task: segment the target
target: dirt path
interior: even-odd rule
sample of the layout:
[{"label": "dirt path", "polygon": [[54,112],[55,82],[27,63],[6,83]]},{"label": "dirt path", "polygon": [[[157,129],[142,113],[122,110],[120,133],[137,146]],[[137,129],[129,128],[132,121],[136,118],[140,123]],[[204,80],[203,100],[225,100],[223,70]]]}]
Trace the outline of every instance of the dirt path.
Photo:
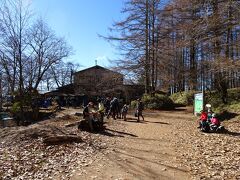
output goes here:
[{"label": "dirt path", "polygon": [[[197,124],[196,118],[188,111],[179,110],[166,112],[158,111],[145,113],[145,117],[146,121],[139,123],[132,117],[126,122],[121,120],[107,120],[106,125],[107,129],[101,133],[91,133],[77,130],[77,123],[82,118],[74,115],[75,113],[79,113],[80,109],[65,109],[57,114],[57,118],[53,118],[25,127],[19,127],[5,128],[0,130],[0,164],[2,168],[0,170],[0,179],[6,180],[11,179],[57,179],[87,180],[94,179],[100,180],[141,179],[201,179],[205,180],[212,179],[227,179],[240,180],[240,115],[235,113],[230,113],[231,117],[222,122],[226,130],[222,133],[204,133],[196,128]],[[77,135],[84,141],[81,143],[65,143],[57,145],[46,146],[43,139],[50,136],[64,135]]]},{"label": "dirt path", "polygon": [[[183,166],[178,160],[178,154],[175,148],[176,148],[177,136],[181,136],[181,132],[176,133],[174,132],[181,121],[184,117],[191,118],[191,114],[185,114],[182,112],[175,112],[170,114],[169,112],[163,112],[159,113],[149,113],[147,114],[144,122],[139,123],[132,117],[126,122],[121,121],[125,127],[125,132],[119,131],[120,137],[114,137],[116,140],[112,147],[112,151],[101,158],[91,165],[85,168],[83,174],[77,174],[72,177],[73,180],[82,179],[132,179],[185,179],[191,179],[189,173],[189,168]],[[181,116],[181,119],[178,117]]]}]

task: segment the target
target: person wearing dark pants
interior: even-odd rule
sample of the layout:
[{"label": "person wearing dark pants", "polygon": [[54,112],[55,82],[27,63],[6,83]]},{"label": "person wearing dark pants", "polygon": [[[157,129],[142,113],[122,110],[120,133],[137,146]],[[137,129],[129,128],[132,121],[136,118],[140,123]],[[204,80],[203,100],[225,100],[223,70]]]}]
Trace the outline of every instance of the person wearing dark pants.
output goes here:
[{"label": "person wearing dark pants", "polygon": [[144,108],[143,103],[140,98],[137,100],[137,106],[136,110],[138,121],[137,119],[138,123],[140,120],[140,116],[143,120],[144,122],[144,118],[142,113]]}]

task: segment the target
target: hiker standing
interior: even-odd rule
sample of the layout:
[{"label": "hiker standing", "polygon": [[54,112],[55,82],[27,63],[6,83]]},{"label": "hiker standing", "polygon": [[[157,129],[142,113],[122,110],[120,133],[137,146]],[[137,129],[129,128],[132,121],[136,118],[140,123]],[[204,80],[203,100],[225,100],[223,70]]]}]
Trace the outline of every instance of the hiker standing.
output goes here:
[{"label": "hiker standing", "polygon": [[124,120],[125,122],[127,118],[126,118],[128,110],[128,107],[126,103],[121,110],[121,116],[123,117],[120,117],[124,119]]},{"label": "hiker standing", "polygon": [[108,115],[108,113],[110,109],[110,101],[111,101],[109,97],[107,97],[104,102],[105,111],[105,115]]},{"label": "hiker standing", "polygon": [[107,117],[108,119],[111,114],[112,116],[112,117],[115,121],[116,119],[117,112],[118,106],[118,100],[115,96],[111,101],[110,103],[110,107]]},{"label": "hiker standing", "polygon": [[144,108],[143,103],[140,98],[137,100],[137,105],[136,112],[138,120],[137,119],[138,123],[140,120],[140,116],[141,116],[144,122],[144,118],[142,113]]},{"label": "hiker standing", "polygon": [[98,101],[98,112],[100,113],[101,119],[100,119],[102,124],[103,124],[104,114],[105,108],[103,103],[101,99],[100,98],[96,101]]}]

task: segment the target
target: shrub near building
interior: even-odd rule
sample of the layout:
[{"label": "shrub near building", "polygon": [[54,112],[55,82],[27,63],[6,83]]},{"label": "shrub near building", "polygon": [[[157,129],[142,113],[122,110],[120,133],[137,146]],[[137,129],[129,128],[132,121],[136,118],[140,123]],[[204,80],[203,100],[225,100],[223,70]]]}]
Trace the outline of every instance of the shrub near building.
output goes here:
[{"label": "shrub near building", "polygon": [[[144,94],[142,98],[143,104],[144,102],[144,107],[145,109],[158,110],[167,110],[174,109],[174,104],[173,102],[168,96],[160,94]],[[135,108],[137,103],[136,101],[132,101],[131,103],[131,107],[134,108]]]},{"label": "shrub near building", "polygon": [[194,91],[191,91],[187,92],[180,92],[172,94],[170,97],[173,101],[175,103],[181,105],[186,105],[184,106],[192,105],[193,103],[194,96],[195,92]]},{"label": "shrub near building", "polygon": [[[234,112],[240,112],[240,88],[236,88],[232,89],[228,89],[227,104],[225,104],[222,102],[221,95],[216,91],[206,91],[205,94],[205,103],[211,104],[214,111],[218,113],[225,112],[223,111]],[[183,105],[188,106],[192,106],[193,104],[194,98],[194,94],[198,92],[190,91],[188,92],[179,92],[171,95],[170,97],[173,101],[174,103]]]},{"label": "shrub near building", "polygon": [[228,89],[227,103],[225,104],[222,102],[220,94],[218,92],[214,91],[211,93],[207,92],[206,95],[206,102],[210,103],[212,106],[214,111],[218,113],[220,113],[226,111],[235,113],[239,113],[240,111],[240,88],[236,88],[232,89]]}]

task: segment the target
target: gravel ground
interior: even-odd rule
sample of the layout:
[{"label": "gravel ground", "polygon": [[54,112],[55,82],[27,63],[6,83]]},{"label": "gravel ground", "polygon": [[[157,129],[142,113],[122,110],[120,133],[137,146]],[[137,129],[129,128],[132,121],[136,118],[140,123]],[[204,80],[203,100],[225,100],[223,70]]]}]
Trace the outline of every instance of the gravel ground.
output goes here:
[{"label": "gravel ground", "polygon": [[[0,130],[0,179],[6,180],[13,179],[19,180],[20,179],[39,179],[37,180],[46,179],[70,179],[73,174],[77,171],[79,173],[83,173],[83,167],[88,166],[96,159],[100,159],[103,153],[99,153],[104,150],[105,154],[109,152],[107,149],[107,144],[111,144],[112,139],[104,137],[104,135],[98,134],[94,134],[78,130],[76,126],[66,128],[64,125],[74,123],[80,119],[75,116],[68,115],[66,116],[57,118],[41,122],[27,127],[5,128]],[[81,143],[71,143],[47,146],[43,141],[45,136],[50,134],[53,135],[71,134],[78,135],[84,141]],[[109,123],[109,127],[114,126]]]},{"label": "gravel ground", "polygon": [[180,135],[175,143],[176,144],[176,148],[181,155],[180,161],[189,166],[194,179],[240,179],[240,115],[231,120],[222,123],[228,131],[222,134],[216,133],[206,133],[200,132],[200,130],[196,128],[198,125],[196,120],[186,119],[180,124],[177,124],[174,128],[174,132],[181,132]]},{"label": "gravel ground", "polygon": [[[87,179],[240,179],[240,117],[238,116],[230,120],[222,123],[228,131],[224,134],[206,133],[201,133],[197,127],[197,122],[190,112],[178,110],[180,111],[151,111],[145,112],[145,122],[137,123],[133,116],[129,116],[128,122],[120,121],[108,120],[106,132],[101,134],[94,134],[77,130],[76,126],[65,127],[66,124],[73,123],[79,121],[79,117],[71,115],[65,116],[67,112],[63,113],[63,117],[59,117],[32,125],[28,127],[6,128],[0,130],[0,179]],[[71,134],[78,135],[84,141],[80,143],[72,143],[48,146],[43,142],[45,133],[56,134]]]}]

